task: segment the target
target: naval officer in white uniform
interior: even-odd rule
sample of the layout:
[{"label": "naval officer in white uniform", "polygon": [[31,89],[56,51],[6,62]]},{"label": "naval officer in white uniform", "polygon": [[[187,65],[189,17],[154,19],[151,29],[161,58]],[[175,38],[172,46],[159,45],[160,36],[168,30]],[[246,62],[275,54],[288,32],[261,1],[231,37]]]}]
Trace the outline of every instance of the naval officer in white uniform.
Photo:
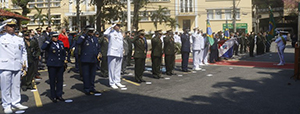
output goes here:
[{"label": "naval officer in white uniform", "polygon": [[118,87],[123,88],[127,86],[121,84],[121,70],[123,55],[123,39],[124,39],[121,31],[120,30],[120,24],[122,23],[116,23],[105,31],[104,34],[105,36],[106,34],[109,40],[107,56],[108,58],[108,62],[109,82],[110,86],[114,89],[118,89]]},{"label": "naval officer in white uniform", "polygon": [[14,19],[8,19],[2,22],[2,24],[7,25],[3,28],[6,30],[6,33],[0,35],[0,71],[1,87],[1,91],[2,105],[4,109],[4,113],[13,113],[12,108],[23,109],[23,110],[28,108],[28,107],[20,104],[21,99],[20,88],[20,81],[22,70],[22,68],[25,72],[27,69],[27,54],[25,44],[23,38],[19,37],[14,34],[17,21]]},{"label": "naval officer in white uniform", "polygon": [[285,37],[281,34],[283,33],[281,31],[275,41],[275,43],[277,43],[278,50],[278,54],[280,59],[280,63],[276,65],[281,66],[285,64],[284,57],[284,52],[286,43],[287,37]]},{"label": "naval officer in white uniform", "polygon": [[203,43],[202,45],[203,42],[201,42],[201,35],[199,30],[197,29],[199,28],[194,28],[193,31],[194,29],[194,33],[192,35],[192,42],[193,58],[193,70],[201,70],[200,65],[202,62],[201,63],[202,59],[200,58],[204,55],[201,55],[201,51],[203,51],[204,47],[202,47]]}]

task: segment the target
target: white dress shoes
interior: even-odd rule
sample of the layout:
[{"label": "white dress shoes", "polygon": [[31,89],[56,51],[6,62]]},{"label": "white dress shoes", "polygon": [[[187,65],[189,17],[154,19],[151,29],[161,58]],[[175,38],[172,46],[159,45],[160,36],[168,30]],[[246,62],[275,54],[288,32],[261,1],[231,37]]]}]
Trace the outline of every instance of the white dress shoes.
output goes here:
[{"label": "white dress shoes", "polygon": [[114,89],[118,89],[118,86],[114,85],[112,85],[110,86]]},{"label": "white dress shoes", "polygon": [[127,86],[125,85],[120,84],[122,83],[117,83],[116,85],[121,88],[125,88]]},{"label": "white dress shoes", "polygon": [[4,111],[5,114],[10,114],[14,112],[12,110],[11,107],[7,107],[9,108],[5,108]]},{"label": "white dress shoes", "polygon": [[23,110],[28,109],[28,106],[26,106],[19,104],[15,104],[17,105],[13,105],[13,107],[19,109]]}]

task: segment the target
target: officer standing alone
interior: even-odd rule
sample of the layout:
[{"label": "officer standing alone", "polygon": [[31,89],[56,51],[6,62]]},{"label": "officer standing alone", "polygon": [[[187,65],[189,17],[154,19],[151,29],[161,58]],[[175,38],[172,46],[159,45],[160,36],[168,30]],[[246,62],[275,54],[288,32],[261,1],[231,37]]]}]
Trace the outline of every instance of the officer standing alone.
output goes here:
[{"label": "officer standing alone", "polygon": [[190,42],[190,35],[188,34],[189,30],[190,29],[185,29],[183,34],[181,36],[181,42],[182,44],[181,49],[182,61],[181,65],[182,63],[182,71],[185,72],[189,72],[188,69],[188,63],[190,51],[190,45],[191,47]]},{"label": "officer standing alone", "polygon": [[55,103],[58,101],[56,100],[64,101],[63,97],[62,99],[63,89],[63,74],[65,69],[64,68],[64,64],[66,55],[66,51],[62,42],[60,41],[58,41],[58,34],[52,34],[51,36],[51,40],[45,41],[41,48],[47,52],[48,53],[48,57],[46,61],[48,69],[49,78],[50,84],[50,99]]},{"label": "officer standing alone", "polygon": [[123,55],[123,36],[120,30],[121,23],[116,23],[105,31],[104,34],[105,36],[106,34],[109,40],[108,50],[107,54],[108,58],[109,82],[110,86],[114,89],[118,89],[118,87],[125,88],[123,87],[127,87],[119,82],[121,82],[121,70]]},{"label": "officer standing alone", "polygon": [[23,38],[19,37],[14,34],[17,21],[14,19],[8,19],[4,21],[3,20],[2,24],[7,26],[4,27],[6,31],[6,33],[0,35],[0,71],[1,89],[1,93],[2,105],[4,109],[4,113],[13,113],[12,108],[25,109],[29,108],[28,107],[20,104],[21,99],[20,88],[20,79],[22,70],[26,71],[27,69],[27,53],[25,45]]},{"label": "officer standing alone", "polygon": [[173,36],[172,37],[173,33],[172,30],[168,30],[170,31],[167,31],[167,35],[168,36],[164,37],[164,46],[165,62],[166,70],[166,74],[170,76],[172,75],[176,75],[177,74],[173,73],[173,71],[175,64],[175,44]]},{"label": "officer standing alone", "polygon": [[281,66],[285,64],[284,57],[284,52],[287,38],[282,36],[282,32],[280,32],[280,33],[276,40],[275,39],[275,43],[277,43],[278,49],[278,54],[280,59],[280,63],[276,65]]},{"label": "officer standing alone", "polygon": [[135,75],[135,79],[138,83],[145,82],[146,82],[142,77],[145,67],[145,62],[147,51],[147,42],[146,42],[144,30],[140,30],[139,32],[138,30],[138,35],[135,37],[133,41],[135,49],[134,47],[134,55],[135,65],[134,69]]},{"label": "officer standing alone", "polygon": [[154,37],[154,38],[151,39],[152,50],[151,51],[152,68],[152,73],[154,78],[158,79],[161,78],[161,69],[160,71],[161,67],[162,57],[163,51],[162,46],[162,42],[160,38],[162,34],[161,30],[155,31],[155,33],[156,33]]},{"label": "officer standing alone", "polygon": [[94,35],[93,37],[94,28],[90,27],[87,27],[86,30],[87,30],[87,34],[83,35],[78,38],[77,43],[81,48],[80,52],[81,54],[80,58],[81,64],[82,73],[83,79],[83,87],[86,94],[87,95],[96,94],[94,93],[99,93],[99,92],[95,90],[95,86],[94,84],[96,72],[96,65],[98,62],[97,58],[100,51],[99,47],[98,40]]}]

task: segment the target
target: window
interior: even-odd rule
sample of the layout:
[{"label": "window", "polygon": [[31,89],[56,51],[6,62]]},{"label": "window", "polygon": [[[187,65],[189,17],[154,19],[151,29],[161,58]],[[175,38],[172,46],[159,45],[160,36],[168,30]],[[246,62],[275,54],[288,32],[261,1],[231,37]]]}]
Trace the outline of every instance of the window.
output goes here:
[{"label": "window", "polygon": [[148,21],[150,19],[147,17],[141,17],[141,21]]},{"label": "window", "polygon": [[240,9],[237,9],[236,12],[236,19],[240,19]]},{"label": "window", "polygon": [[213,10],[207,10],[207,15],[208,19],[213,19]]},{"label": "window", "polygon": [[185,12],[188,12],[188,0],[185,0]]},{"label": "window", "polygon": [[54,3],[55,8],[56,7],[60,7],[60,3]]},{"label": "window", "polygon": [[44,2],[44,0],[37,0],[37,2]]},{"label": "window", "polygon": [[43,7],[44,4],[37,4],[37,6],[38,8]]},{"label": "window", "polygon": [[226,9],[225,12],[225,19],[232,19],[231,13],[231,9]]},{"label": "window", "polygon": [[215,10],[215,17],[214,15],[215,19],[222,19],[222,10],[220,8],[219,10]]},{"label": "window", "polygon": [[190,8],[190,12],[193,12],[193,0],[190,0],[190,5],[189,3],[190,7],[188,8]]},{"label": "window", "polygon": [[29,4],[29,8],[34,8],[35,4]]},{"label": "window", "polygon": [[29,16],[27,17],[31,19],[30,20],[29,25],[34,25],[35,23],[36,22],[32,20],[34,20],[34,17],[33,16]]},{"label": "window", "polygon": [[181,0],[180,3],[180,11],[183,12],[184,12],[183,4],[183,0]]}]

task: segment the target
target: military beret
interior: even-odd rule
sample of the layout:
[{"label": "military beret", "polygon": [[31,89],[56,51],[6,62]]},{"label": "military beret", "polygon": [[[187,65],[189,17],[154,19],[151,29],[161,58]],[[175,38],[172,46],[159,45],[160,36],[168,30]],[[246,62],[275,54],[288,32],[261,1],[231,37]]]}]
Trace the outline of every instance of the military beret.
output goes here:
[{"label": "military beret", "polygon": [[8,19],[2,22],[2,24],[12,25],[16,25],[17,24],[17,20],[12,18],[10,19]]}]

